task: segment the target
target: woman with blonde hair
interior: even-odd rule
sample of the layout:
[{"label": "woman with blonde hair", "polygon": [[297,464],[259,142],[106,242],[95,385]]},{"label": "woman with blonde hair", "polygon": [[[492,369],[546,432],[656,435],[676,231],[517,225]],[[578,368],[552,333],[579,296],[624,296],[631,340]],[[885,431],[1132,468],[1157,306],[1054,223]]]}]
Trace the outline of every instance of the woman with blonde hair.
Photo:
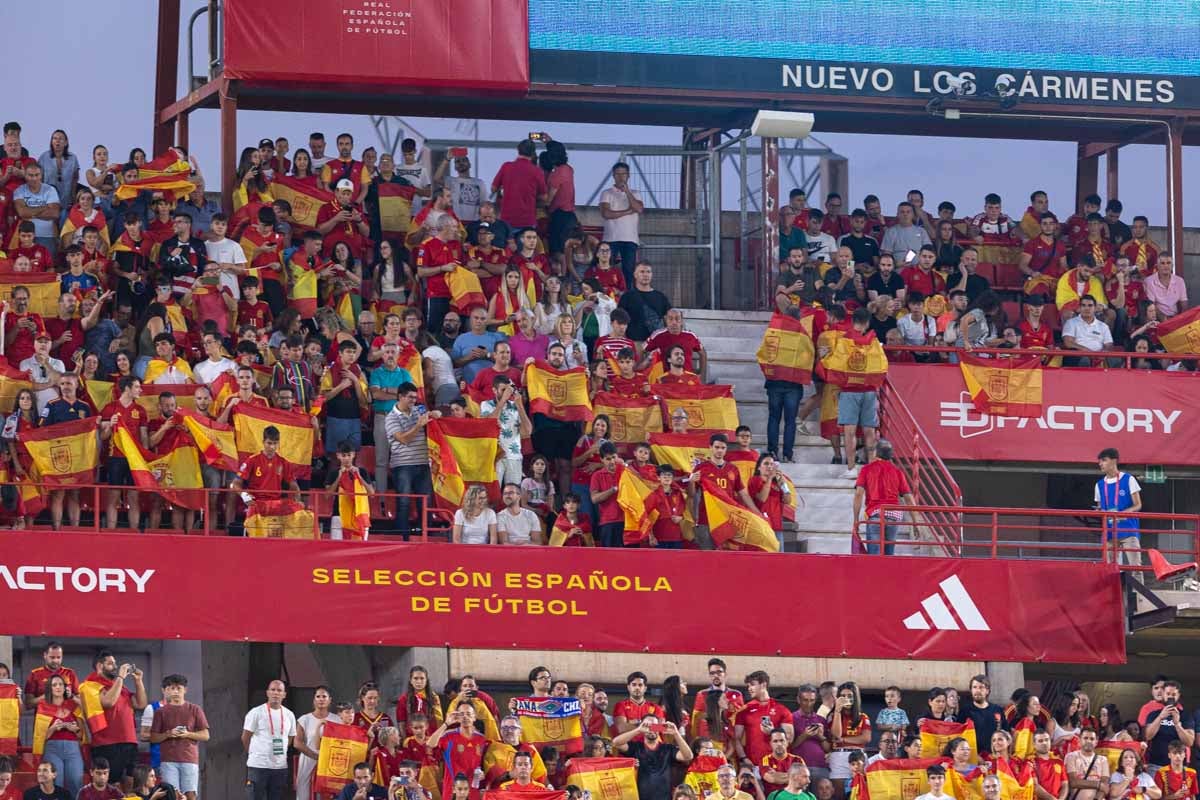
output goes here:
[{"label": "woman with blonde hair", "polygon": [[461,508],[455,512],[452,531],[452,542],[464,544],[498,544],[497,519],[494,511],[489,507],[486,489],[480,485],[472,485],[465,492]]},{"label": "woman with blonde hair", "polygon": [[588,365],[586,352],[581,342],[575,337],[576,327],[574,318],[569,313],[562,313],[556,319],[550,337],[550,344],[559,343],[563,346],[565,353],[566,368],[571,368]]}]

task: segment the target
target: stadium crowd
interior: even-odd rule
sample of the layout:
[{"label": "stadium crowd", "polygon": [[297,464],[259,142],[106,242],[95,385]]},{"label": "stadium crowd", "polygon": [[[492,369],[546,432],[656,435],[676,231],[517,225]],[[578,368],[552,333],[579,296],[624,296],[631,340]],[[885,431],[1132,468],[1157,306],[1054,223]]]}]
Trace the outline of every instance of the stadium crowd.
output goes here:
[{"label": "stadium crowd", "polygon": [[[500,704],[470,674],[451,679],[438,693],[424,667],[414,666],[393,705],[374,681],[363,682],[354,699],[335,702],[329,686],[314,687],[311,711],[299,715],[284,704],[289,687],[280,679],[268,683],[265,703],[249,710],[241,730],[250,800],[279,800],[293,784],[298,798],[422,800],[480,798],[482,790],[523,791],[564,788],[570,800],[586,798],[582,760],[627,757],[636,764],[636,798],[649,800],[832,800],[865,796],[866,767],[956,771],[944,795],[929,782],[934,797],[1063,800],[1069,796],[1086,800],[1186,800],[1197,797],[1196,772],[1188,766],[1195,739],[1195,716],[1184,711],[1179,682],[1156,675],[1145,703],[1128,718],[1112,703],[1094,709],[1086,692],[1055,687],[1045,699],[1020,688],[1002,706],[993,700],[989,678],[976,674],[965,691],[935,686],[915,701],[889,686],[872,720],[855,682],[803,684],[785,704],[766,671],[752,671],[737,687],[721,657],[707,661],[708,684],[694,693],[679,675],[666,676],[656,693],[644,672],[636,671],[610,693],[597,682],[569,682],[542,665],[529,670],[529,690]],[[150,701],[141,670],[101,650],[84,682],[62,663],[62,644],[50,642],[24,684],[23,707],[36,715],[34,754],[40,758],[36,781],[24,798],[177,800],[195,800],[198,791],[199,747],[211,737],[204,710],[187,700],[186,676],[164,676],[161,699]],[[579,704],[557,728],[530,727],[521,710],[540,701],[573,699]],[[355,763],[332,764],[324,750],[358,742]],[[10,800],[14,764],[0,760],[0,800]],[[330,794],[326,777],[337,768],[345,786]],[[609,770],[620,767],[611,762],[591,762]]]}]

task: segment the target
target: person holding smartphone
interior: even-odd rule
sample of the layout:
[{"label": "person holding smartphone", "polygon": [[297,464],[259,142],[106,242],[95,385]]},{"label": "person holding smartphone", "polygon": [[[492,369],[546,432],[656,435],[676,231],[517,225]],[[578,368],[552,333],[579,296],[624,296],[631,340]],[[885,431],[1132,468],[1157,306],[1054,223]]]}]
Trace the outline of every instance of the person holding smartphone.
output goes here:
[{"label": "person holding smartphone", "polygon": [[385,800],[388,796],[388,790],[372,781],[371,767],[363,761],[354,766],[353,773],[354,777],[352,782],[344,786],[337,796],[337,800],[369,800],[373,798],[380,800]]},{"label": "person holding smartphone", "polygon": [[158,772],[163,781],[176,787],[190,800],[196,800],[199,782],[199,753],[198,742],[206,742],[210,738],[209,725],[203,710],[197,705],[186,701],[188,681],[184,675],[173,674],[162,678],[163,702],[155,712],[150,732],[150,743],[161,745],[161,761]]},{"label": "person holding smartphone", "polygon": [[648,714],[642,717],[640,724],[625,731],[614,738],[612,744],[617,751],[638,760],[637,780],[639,800],[668,800],[671,795],[671,773],[673,763],[686,764],[692,760],[693,754],[683,734],[674,723],[662,721],[661,717],[654,714]]}]

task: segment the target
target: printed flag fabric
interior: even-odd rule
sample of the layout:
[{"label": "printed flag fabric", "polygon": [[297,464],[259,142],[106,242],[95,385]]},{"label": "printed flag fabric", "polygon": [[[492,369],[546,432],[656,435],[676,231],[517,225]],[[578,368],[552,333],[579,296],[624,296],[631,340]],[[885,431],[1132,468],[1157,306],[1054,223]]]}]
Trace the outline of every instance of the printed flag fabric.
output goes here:
[{"label": "printed flag fabric", "polygon": [[936,763],[943,763],[944,759],[921,758],[917,759],[887,759],[875,762],[865,769],[865,785],[857,794],[863,800],[911,800],[930,791],[925,769]]},{"label": "printed flag fabric", "polygon": [[381,183],[377,185],[380,226],[384,238],[396,238],[403,239],[409,232],[412,226],[412,203],[416,188],[407,184]]},{"label": "printed flag fabric", "polygon": [[1043,374],[1041,360],[1037,357],[1017,359],[986,359],[964,354],[960,358],[960,366],[967,390],[977,410],[986,414],[1011,417],[1041,417],[1043,405]]},{"label": "printed flag fabric", "polygon": [[[493,740],[484,755],[481,767],[485,774],[484,781],[486,785],[497,785],[502,777],[507,773],[511,772],[512,763],[518,749],[502,741]],[[547,775],[546,768],[538,751],[527,744],[523,744],[519,750],[530,753],[532,764],[532,780],[541,783],[545,783]],[[523,792],[522,797],[529,800]]]},{"label": "printed flag fabric", "polygon": [[693,385],[663,384],[655,384],[654,391],[662,401],[662,416],[665,421],[675,409],[682,408],[687,412],[689,432],[710,434],[715,433],[725,433],[731,436],[739,423],[737,410],[733,395],[732,386],[711,384]]},{"label": "printed flag fabric", "polygon": [[648,435],[663,431],[663,418],[660,403],[654,397],[630,397],[608,392],[598,392],[592,400],[594,414],[608,415],[610,422],[609,438],[617,445],[619,451],[626,457],[632,454],[633,445],[647,441]]},{"label": "printed flag fabric", "polygon": [[1016,759],[1003,759],[994,762],[995,774],[1000,778],[1001,800],[1034,800],[1035,794],[1035,783],[1029,761],[1024,761]]},{"label": "printed flag fabric", "polygon": [[314,792],[325,794],[336,794],[341,792],[342,788],[353,781],[353,765],[367,760],[369,737],[367,730],[359,726],[326,721],[323,727],[313,787]]},{"label": "printed flag fabric", "polygon": [[481,283],[477,275],[462,266],[457,266],[452,272],[445,274],[445,281],[451,293],[451,308],[462,315],[469,315],[472,310],[479,307],[487,307],[487,299],[483,292]]},{"label": "printed flag fabric", "polygon": [[16,397],[22,389],[32,389],[32,384],[27,373],[9,365],[7,361],[0,359],[0,413],[9,414],[14,410]]},{"label": "printed flag fabric", "polygon": [[843,335],[834,340],[830,353],[821,361],[826,381],[845,390],[868,390],[880,387],[886,376],[888,362],[882,346],[878,340],[872,339],[868,344],[858,344]]},{"label": "printed flag fabric", "polygon": [[923,758],[932,758],[942,756],[946,746],[952,739],[960,737],[964,739],[969,743],[971,750],[971,763],[978,763],[978,750],[974,725],[970,720],[964,723],[957,723],[945,722],[926,718],[919,721],[919,729],[921,745],[921,754]]},{"label": "printed flag fabric", "polygon": [[[94,413],[98,414],[100,410],[104,408],[112,401],[115,385],[113,381],[81,378],[79,394],[80,399],[89,404]],[[3,377],[0,375],[0,410],[4,410],[3,399]],[[4,367],[0,363],[0,373]]]},{"label": "printed flag fabric", "polygon": [[302,478],[310,476],[313,457],[313,430],[308,417],[281,410],[243,404],[238,407],[237,413],[233,415],[233,425],[239,461],[244,461],[248,456],[261,452],[263,431],[269,426],[277,427],[280,435],[279,454],[297,469],[297,475]]},{"label": "printed flag fabric", "polygon": [[720,767],[728,763],[724,756],[697,755],[690,763],[684,777],[684,783],[692,787],[698,798],[707,798],[718,792],[717,771]]},{"label": "printed flag fabric", "polygon": [[700,433],[679,434],[675,433],[656,433],[650,435],[648,440],[651,446],[652,457],[658,464],[670,464],[675,471],[677,480],[683,476],[689,475],[695,467],[696,462],[706,459],[710,452],[708,436]]},{"label": "printed flag fabric", "polygon": [[1098,743],[1095,751],[1107,758],[1110,768],[1110,774],[1115,774],[1118,770],[1120,757],[1125,750],[1132,750],[1143,758],[1147,743],[1143,742],[1103,740]]},{"label": "printed flag fabric", "polygon": [[[32,752],[36,757],[43,756],[45,744],[47,740],[49,727],[56,718],[72,719],[80,726],[81,732],[86,728],[86,724],[81,707],[72,700],[66,700],[61,707],[45,701],[39,702],[36,708],[34,722]],[[0,703],[4,702],[4,687],[0,687]],[[3,749],[3,742],[0,738],[0,753],[9,754]],[[3,722],[0,720],[0,732],[3,728]]]},{"label": "printed flag fabric", "polygon": [[499,425],[496,419],[469,419],[439,418],[430,421],[426,429],[434,493],[441,506],[450,509],[459,509],[467,485],[482,484],[489,488],[489,498],[497,495],[495,464],[498,445]]},{"label": "printed flag fabric", "polygon": [[134,198],[142,191],[160,192],[171,202],[178,198],[185,197],[195,190],[195,183],[189,179],[186,171],[181,174],[167,174],[145,177],[122,183],[115,191],[115,196],[120,200],[126,200]]},{"label": "printed flag fabric", "polygon": [[19,728],[21,709],[19,695],[19,687],[14,683],[0,684],[0,755],[15,755],[18,750]]},{"label": "printed flag fabric", "polygon": [[256,500],[249,504],[244,525],[246,537],[254,538],[312,539],[316,536],[314,526],[314,515],[299,503],[288,499]]},{"label": "printed flag fabric", "polygon": [[815,353],[811,332],[811,316],[807,325],[804,321],[776,312],[772,316],[756,354],[757,361],[765,378],[769,380],[780,380],[803,384],[811,382]]},{"label": "printed flag fabric", "polygon": [[22,440],[45,484],[51,486],[69,486],[92,483],[98,461],[97,416],[83,419],[57,423],[21,433]]},{"label": "printed flag fabric", "polygon": [[958,800],[984,800],[982,788],[982,779],[986,773],[982,767],[977,766],[964,775],[953,768],[951,759],[943,758],[942,760],[946,768],[946,781],[944,785],[944,793]]},{"label": "printed flag fabric", "polygon": [[105,251],[111,246],[108,222],[103,212],[96,208],[94,217],[89,223],[78,206],[72,206],[61,228],[59,235],[62,249],[69,246],[76,237],[76,233],[80,232],[89,225],[97,228],[97,233]]},{"label": "printed flag fabric", "polygon": [[646,479],[634,469],[623,467],[618,482],[617,502],[624,514],[624,544],[629,545],[644,541],[649,536],[658,517],[658,511],[647,512],[644,502],[647,497],[658,485]]},{"label": "printed flag fabric", "polygon": [[289,306],[299,312],[303,318],[311,317],[315,314],[318,304],[318,286],[317,269],[296,262],[296,257],[288,262],[290,282],[288,289],[289,295]]},{"label": "printed flag fabric", "polygon": [[184,409],[191,410],[195,408],[194,392],[194,385],[150,384],[143,383],[141,394],[136,401],[146,411],[148,420],[153,421],[161,418],[159,407],[159,396],[165,393],[175,394],[178,409]]},{"label": "printed flag fabric", "polygon": [[57,315],[57,306],[61,291],[59,276],[55,273],[24,273],[0,272],[0,302],[9,302],[14,288],[22,286],[28,289],[30,295],[27,311],[48,318]]},{"label": "printed flag fabric", "polygon": [[769,552],[779,552],[779,539],[766,519],[734,501],[725,494],[710,479],[704,478],[701,483],[705,508],[713,541],[719,546],[733,544],[742,549],[751,549]]},{"label": "printed flag fabric", "polygon": [[420,401],[426,403],[425,384],[423,374],[423,362],[420,350],[402,338],[402,346],[398,361],[398,365],[409,373],[413,380],[413,384],[417,387]]},{"label": "printed flag fabric", "polygon": [[290,176],[277,175],[271,183],[271,191],[276,200],[286,200],[291,206],[292,211],[290,221],[294,229],[305,230],[315,228],[317,224],[317,216],[320,208],[335,199],[333,193]]},{"label": "printed flag fabric", "polygon": [[[744,485],[748,486],[750,480],[754,474],[759,454],[757,450],[729,450],[726,456],[726,461],[733,464],[737,469]],[[784,480],[790,490],[783,498],[782,517],[784,521],[793,522],[795,518],[797,506],[797,494],[795,485],[789,477],[784,475]]]},{"label": "printed flag fabric", "polygon": [[638,797],[637,778],[637,760],[632,758],[574,758],[569,761],[565,778],[567,783],[575,785],[590,793],[591,800],[633,800]]},{"label": "printed flag fabric", "polygon": [[590,421],[594,415],[588,389],[588,374],[585,366],[560,371],[543,361],[537,360],[525,367],[524,382],[528,395],[530,413],[539,413],[558,421]]},{"label": "printed flag fabric", "polygon": [[240,462],[233,428],[205,417],[197,412],[179,409],[176,413],[180,417],[196,445],[200,455],[206,464],[227,471],[236,471]]},{"label": "printed flag fabric", "polygon": [[197,448],[189,444],[178,443],[168,451],[154,455],[146,452],[126,425],[122,422],[113,429],[114,445],[127,459],[135,485],[143,489],[157,493],[175,505],[197,511],[205,510],[205,493]]},{"label": "printed flag fabric", "polygon": [[356,470],[354,473],[345,473],[340,476],[338,486],[338,512],[344,537],[359,540],[367,538],[371,519],[369,505],[369,495],[359,474]]},{"label": "printed flag fabric", "polygon": [[1028,759],[1034,756],[1033,738],[1035,728],[1033,720],[1026,718],[1018,721],[1012,726],[1013,745],[1012,754],[1019,759]]},{"label": "printed flag fabric", "polygon": [[1200,306],[1197,306],[1159,322],[1155,332],[1164,348],[1169,352],[1183,354],[1200,354]]},{"label": "printed flag fabric", "polygon": [[580,701],[574,698],[548,698],[518,697],[516,701],[516,714],[520,720],[522,731],[522,740],[540,751],[544,746],[554,746],[563,756],[582,752],[582,722]]},{"label": "printed flag fabric", "polygon": [[86,680],[79,687],[79,697],[83,707],[84,716],[87,723],[89,732],[93,736],[107,728],[108,722],[100,699],[100,695],[106,687],[98,681]]}]

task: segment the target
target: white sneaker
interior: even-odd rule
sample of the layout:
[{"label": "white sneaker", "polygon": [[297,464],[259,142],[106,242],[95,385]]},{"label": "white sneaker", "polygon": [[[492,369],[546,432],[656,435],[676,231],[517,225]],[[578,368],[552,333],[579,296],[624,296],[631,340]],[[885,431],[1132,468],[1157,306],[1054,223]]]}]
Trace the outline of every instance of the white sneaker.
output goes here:
[{"label": "white sneaker", "polygon": [[844,479],[857,479],[859,472],[859,467],[856,465],[842,474],[840,477]]}]

